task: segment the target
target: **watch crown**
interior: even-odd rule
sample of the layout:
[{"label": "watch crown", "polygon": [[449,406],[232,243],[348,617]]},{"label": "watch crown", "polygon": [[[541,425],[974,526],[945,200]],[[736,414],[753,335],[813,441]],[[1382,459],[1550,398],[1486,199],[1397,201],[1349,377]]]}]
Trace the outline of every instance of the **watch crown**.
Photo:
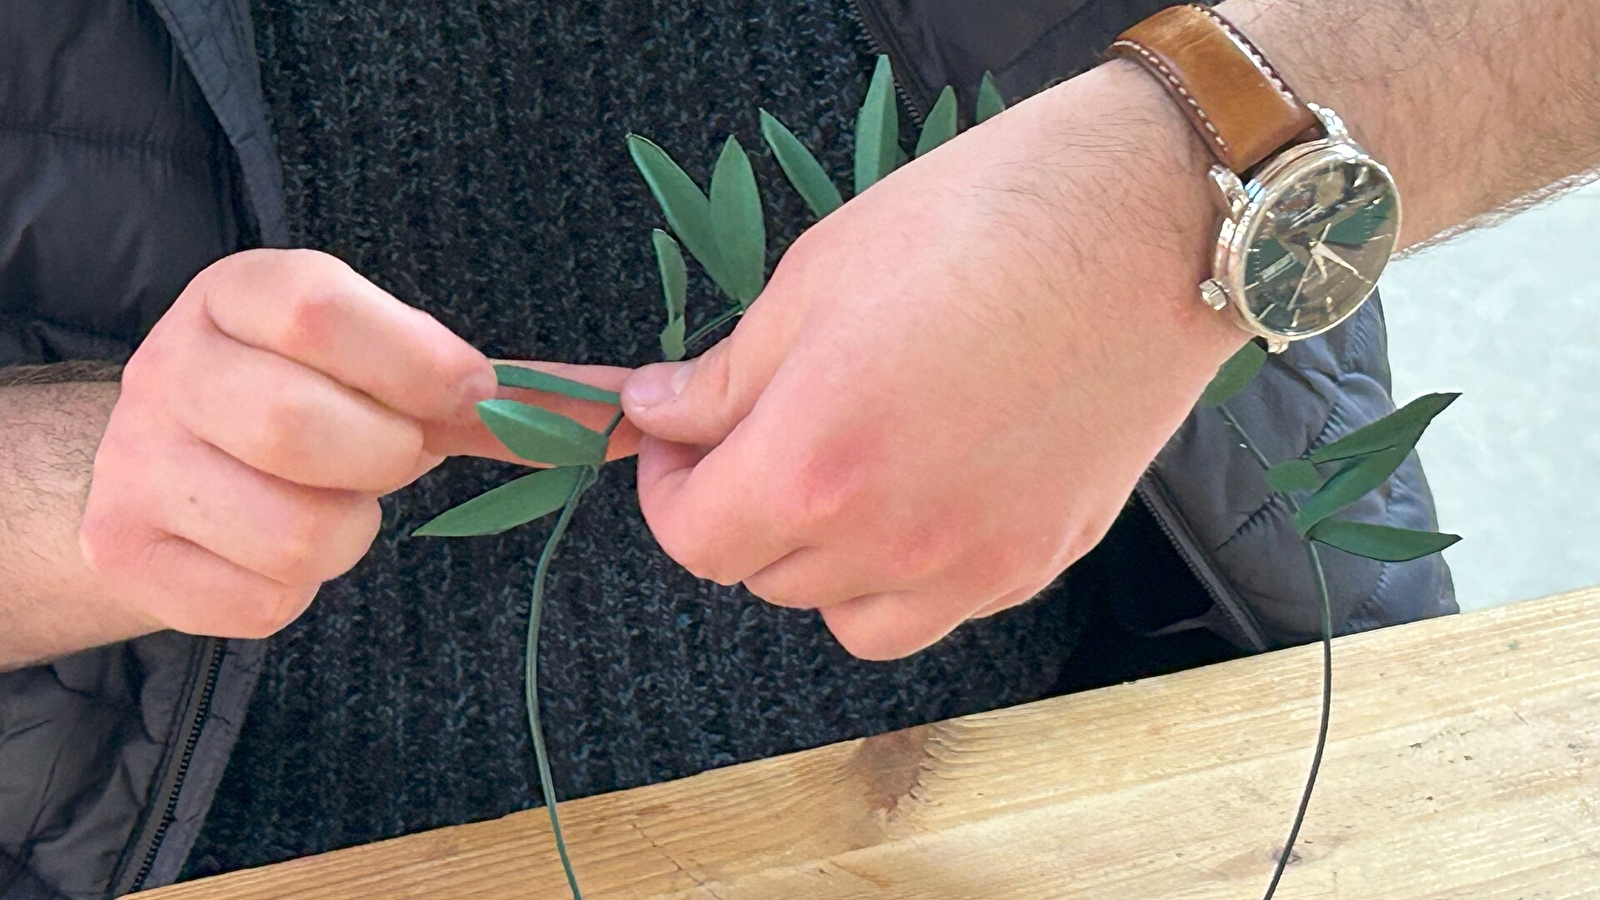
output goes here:
[{"label": "watch crown", "polygon": [[1229,299],[1228,294],[1221,284],[1214,279],[1206,279],[1200,283],[1199,288],[1202,300],[1214,310],[1221,311],[1228,305]]}]

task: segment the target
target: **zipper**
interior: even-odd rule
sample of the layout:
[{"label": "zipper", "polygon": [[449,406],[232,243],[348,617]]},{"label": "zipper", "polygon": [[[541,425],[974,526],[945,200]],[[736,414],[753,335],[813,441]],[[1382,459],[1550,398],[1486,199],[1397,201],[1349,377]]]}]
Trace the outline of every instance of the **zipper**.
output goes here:
[{"label": "zipper", "polygon": [[[859,33],[863,41],[874,54],[889,56],[892,60],[895,55],[888,50],[868,23],[868,17],[860,0],[847,0],[845,6],[858,28]],[[919,128],[924,124],[925,115],[920,106],[903,86],[901,79],[897,77],[893,80],[896,94],[910,113],[913,121]]]},{"label": "zipper", "polygon": [[181,753],[164,804],[160,804],[162,810],[161,817],[144,853],[133,857],[141,860],[127,891],[136,892],[142,888],[152,869],[166,835],[176,818],[179,797],[201,733],[209,713],[209,708],[219,676],[226,647],[226,640],[212,638],[204,679],[193,713],[186,724]]},{"label": "zipper", "polygon": [[1137,483],[1136,493],[1176,551],[1209,596],[1255,651],[1261,652],[1270,649],[1260,622],[1237,598],[1222,579],[1204,560],[1169,499],[1146,476]]}]

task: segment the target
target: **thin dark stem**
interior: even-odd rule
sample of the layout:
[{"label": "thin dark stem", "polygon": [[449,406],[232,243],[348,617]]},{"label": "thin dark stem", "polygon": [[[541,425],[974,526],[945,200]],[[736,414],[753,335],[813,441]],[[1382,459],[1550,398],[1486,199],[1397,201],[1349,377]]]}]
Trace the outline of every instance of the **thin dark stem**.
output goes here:
[{"label": "thin dark stem", "polygon": [[[1331,722],[1332,644],[1331,601],[1318,550],[1314,542],[1305,540],[1321,610],[1323,669],[1320,722],[1312,760],[1300,802],[1292,823],[1289,835],[1262,900],[1271,900],[1292,857],[1292,853],[1307,812],[1324,753]],[[1272,465],[1247,431],[1226,406],[1218,406],[1220,414],[1240,438],[1243,445],[1266,471]],[[1300,511],[1297,502],[1287,494],[1281,494],[1292,513]]]},{"label": "thin dark stem", "polygon": [[[541,789],[552,827],[553,836],[574,900],[583,900],[564,839],[559,817],[552,775],[540,719],[538,688],[538,656],[539,636],[545,597],[545,584],[550,564],[578,506],[583,493],[595,481],[596,473],[592,467],[575,484],[545,545],[537,563],[532,592],[525,650],[525,696],[530,733],[534,749]],[[615,420],[620,422],[620,410]]]},{"label": "thin dark stem", "polygon": [[1321,605],[1323,668],[1320,725],[1313,756],[1300,802],[1290,832],[1271,879],[1262,900],[1271,900],[1292,856],[1292,851],[1305,818],[1323,757],[1331,719],[1332,664],[1331,647],[1332,634],[1331,605],[1324,573],[1315,542],[1305,541]]},{"label": "thin dark stem", "polygon": [[745,309],[736,305],[723,311],[695,331],[685,339],[685,346],[690,348],[729,322],[742,315]]},{"label": "thin dark stem", "polygon": [[[1220,414],[1240,438],[1243,446],[1252,454],[1264,470],[1270,468],[1271,464],[1256,444],[1253,439],[1244,429],[1242,425],[1225,405],[1217,407]],[[1289,503],[1293,503],[1292,498]]]}]

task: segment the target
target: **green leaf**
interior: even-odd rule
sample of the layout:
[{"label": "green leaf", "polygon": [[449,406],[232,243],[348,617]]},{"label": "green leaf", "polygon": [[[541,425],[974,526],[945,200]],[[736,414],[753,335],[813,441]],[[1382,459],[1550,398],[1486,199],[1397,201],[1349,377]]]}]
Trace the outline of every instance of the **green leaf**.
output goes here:
[{"label": "green leaf", "polygon": [[1433,419],[1459,397],[1460,393],[1434,393],[1419,397],[1400,409],[1311,453],[1309,459],[1319,463],[1360,456],[1391,448],[1403,448],[1408,451],[1414,446]]},{"label": "green leaf", "polygon": [[1355,555],[1375,560],[1391,562],[1404,562],[1437,553],[1457,543],[1462,538],[1453,534],[1403,529],[1325,518],[1306,534],[1311,539]]},{"label": "green leaf", "polygon": [[904,150],[899,146],[899,113],[894,88],[892,66],[887,55],[880,55],[865,101],[858,113],[856,129],[855,164],[855,189],[857,196],[895,169]]},{"label": "green leaf", "polygon": [[1006,107],[1005,102],[992,73],[986,71],[980,83],[976,107],[976,121],[980,124],[1004,111]]},{"label": "green leaf", "polygon": [[628,141],[630,154],[656,200],[673,232],[724,293],[733,296],[725,266],[718,252],[712,224],[710,201],[683,169],[661,148],[641,135],[629,134]]},{"label": "green leaf", "polygon": [[686,355],[686,349],[684,345],[686,325],[685,320],[687,280],[684,260],[678,243],[665,232],[658,229],[653,232],[653,240],[667,313],[667,324],[659,335],[663,357],[666,361],[679,361]]},{"label": "green leaf", "polygon": [[760,116],[763,136],[785,174],[811,210],[820,219],[838,209],[844,202],[840,192],[812,153],[797,139],[793,133],[772,115],[762,109]]},{"label": "green leaf", "polygon": [[734,298],[746,309],[756,299],[765,283],[766,236],[760,194],[748,156],[736,138],[730,136],[725,145],[713,172],[710,201],[713,231],[719,256],[725,264]]},{"label": "green leaf", "polygon": [[562,508],[578,481],[587,476],[588,470],[582,467],[564,467],[532,473],[496,488],[445,512],[414,531],[413,537],[464,537],[497,534],[532,521]]},{"label": "green leaf", "polygon": [[658,264],[658,270],[669,320],[684,317],[686,310],[686,300],[687,278],[685,262],[678,244],[670,235],[659,229],[654,229],[652,235],[654,248]]},{"label": "green leaf", "polygon": [[686,354],[685,339],[686,323],[684,318],[678,317],[669,320],[666,326],[660,334],[660,342],[664,361],[673,362],[682,360]]},{"label": "green leaf", "polygon": [[1218,373],[1199,398],[1199,405],[1205,407],[1218,407],[1241,391],[1254,378],[1266,360],[1267,351],[1254,341],[1250,341],[1220,367]]},{"label": "green leaf", "polygon": [[1292,459],[1271,466],[1265,473],[1265,481],[1275,491],[1286,493],[1293,491],[1309,491],[1319,489],[1323,483],[1323,479],[1313,463],[1305,459]]},{"label": "green leaf", "polygon": [[620,395],[616,392],[596,387],[580,382],[564,378],[531,368],[501,364],[494,367],[500,384],[504,386],[544,391],[578,399],[620,406]]},{"label": "green leaf", "polygon": [[608,442],[606,436],[562,415],[531,405],[509,400],[486,400],[477,405],[479,416],[500,441],[513,453],[524,459],[560,466],[600,465],[604,462]]},{"label": "green leaf", "polygon": [[953,138],[958,130],[958,108],[954,87],[946,86],[941,92],[927,117],[916,148],[916,156],[920,157]]},{"label": "green leaf", "polygon": [[1386,449],[1349,461],[1303,504],[1295,517],[1295,526],[1302,535],[1306,535],[1313,526],[1360,499],[1373,489],[1383,484],[1406,459],[1410,451],[1408,447]]}]

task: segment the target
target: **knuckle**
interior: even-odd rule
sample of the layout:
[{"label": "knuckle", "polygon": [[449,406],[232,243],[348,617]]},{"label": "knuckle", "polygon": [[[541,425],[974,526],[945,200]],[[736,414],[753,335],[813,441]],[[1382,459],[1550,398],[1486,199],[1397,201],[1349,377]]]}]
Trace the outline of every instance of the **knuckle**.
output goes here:
[{"label": "knuckle", "polygon": [[132,524],[133,519],[116,509],[91,502],[81,521],[79,531],[80,545],[86,567],[91,571],[103,577],[122,577],[131,574],[136,568],[140,556],[135,538],[137,530]]},{"label": "knuckle", "polygon": [[246,591],[237,599],[228,636],[253,639],[264,639],[277,633],[297,619],[314,599],[320,585],[294,586],[271,584],[261,585]]},{"label": "knuckle", "polygon": [[259,424],[254,436],[255,448],[263,460],[281,470],[297,468],[302,459],[302,440],[313,422],[313,411],[307,398],[295,391],[279,391],[265,398],[260,409]]},{"label": "knuckle", "polygon": [[268,575],[276,580],[292,584],[319,582],[344,574],[364,556],[381,525],[381,509],[377,501],[363,498],[353,504],[341,501],[322,505],[304,504],[296,505],[286,514],[277,534],[268,536],[268,544],[273,548],[267,560]]},{"label": "knuckle", "polygon": [[754,596],[771,605],[791,609],[806,609],[815,608],[820,605],[815,599],[808,597],[805,591],[796,589],[791,585],[786,585],[770,577],[757,575],[745,580],[744,587]]},{"label": "knuckle", "polygon": [[686,529],[674,527],[657,533],[656,537],[663,551],[689,573],[700,580],[711,581],[723,586],[730,586],[738,582],[737,577],[730,577],[704,540]]},{"label": "knuckle", "polygon": [[849,450],[837,451],[826,448],[813,448],[783,476],[775,480],[776,496],[772,498],[772,508],[783,525],[796,534],[815,534],[841,519],[865,497],[869,480],[865,468]]},{"label": "knuckle", "polygon": [[694,362],[692,390],[701,396],[702,401],[716,402],[712,409],[722,410],[726,405],[720,402],[733,394],[733,369],[728,341],[714,346]]},{"label": "knuckle", "polygon": [[901,582],[917,582],[948,569],[957,558],[965,532],[953,523],[932,518],[923,522],[906,525],[899,539],[894,541],[884,556],[883,567],[889,576]]},{"label": "knuckle", "polygon": [[274,341],[276,349],[294,355],[313,353],[328,345],[337,326],[338,310],[342,300],[336,287],[322,282],[315,282],[303,287],[284,301],[278,332]]},{"label": "knuckle", "polygon": [[905,641],[885,628],[871,627],[863,623],[851,620],[841,621],[830,619],[825,610],[824,618],[838,643],[851,655],[866,661],[885,662],[902,658],[915,651],[915,647],[907,646]]}]

